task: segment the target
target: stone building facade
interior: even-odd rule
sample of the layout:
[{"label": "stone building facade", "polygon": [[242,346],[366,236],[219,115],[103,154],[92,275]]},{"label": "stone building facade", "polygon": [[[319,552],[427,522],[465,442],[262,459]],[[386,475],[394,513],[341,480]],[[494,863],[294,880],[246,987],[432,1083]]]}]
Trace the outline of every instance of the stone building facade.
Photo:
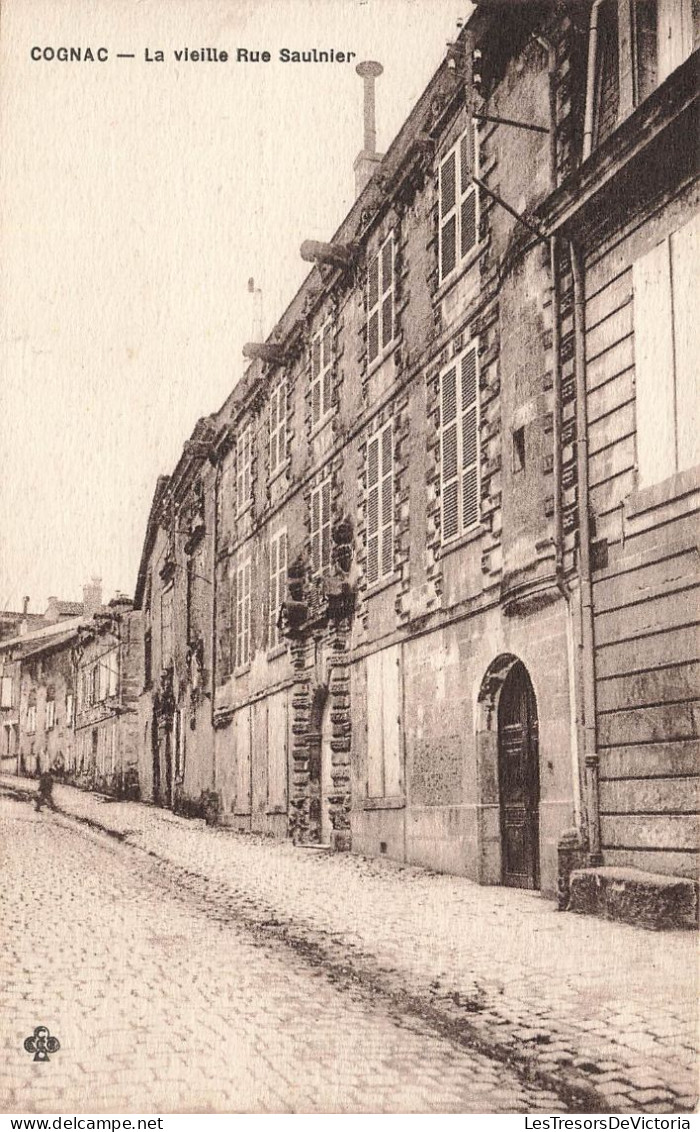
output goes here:
[{"label": "stone building facade", "polygon": [[138,746],[139,740],[137,703],[142,684],[143,638],[140,613],[133,613],[131,600],[117,597],[110,602],[106,612],[78,630],[71,653],[75,685],[74,744],[66,769],[66,778],[76,784],[108,794],[135,799],[139,797],[138,762]]},{"label": "stone building facade", "polygon": [[[142,767],[152,766],[152,796],[166,805],[210,790],[223,822],[238,828],[387,856],[498,883],[555,892],[566,851],[570,863],[625,864],[688,876],[695,862],[690,806],[698,742],[691,712],[690,514],[694,481],[686,420],[665,409],[669,447],[662,466],[650,469],[653,348],[642,329],[659,298],[657,276],[666,271],[665,309],[672,310],[668,387],[677,401],[687,386],[688,318],[668,289],[687,275],[691,218],[697,215],[692,147],[678,139],[694,136],[693,22],[676,24],[667,4],[498,5],[479,5],[331,241],[302,248],[315,266],[267,340],[246,346],[251,365],[220,411],[199,424],[171,480],[158,483],[135,596],[152,649],[152,677],[142,699]],[[660,67],[668,30],[686,36],[677,56]],[[656,12],[656,71],[644,19]],[[652,260],[660,243],[678,276]]]}]

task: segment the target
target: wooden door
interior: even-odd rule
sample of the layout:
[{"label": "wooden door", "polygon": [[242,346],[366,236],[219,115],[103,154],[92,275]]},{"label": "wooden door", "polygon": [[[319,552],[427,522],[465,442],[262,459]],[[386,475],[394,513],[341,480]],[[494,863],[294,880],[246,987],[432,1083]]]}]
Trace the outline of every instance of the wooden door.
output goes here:
[{"label": "wooden door", "polygon": [[539,772],[537,712],[535,696],[526,669],[519,661],[511,670],[504,684],[499,705],[499,775],[502,853],[502,879],[504,885],[531,889],[539,887]]}]

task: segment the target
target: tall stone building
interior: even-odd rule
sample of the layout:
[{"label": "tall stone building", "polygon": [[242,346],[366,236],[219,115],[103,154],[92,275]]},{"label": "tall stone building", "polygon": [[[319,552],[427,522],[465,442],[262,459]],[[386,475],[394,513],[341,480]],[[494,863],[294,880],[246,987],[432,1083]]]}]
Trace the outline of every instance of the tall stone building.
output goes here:
[{"label": "tall stone building", "polygon": [[142,702],[142,778],[151,773],[153,797],[169,806],[211,791],[225,824],[463,873],[477,880],[556,892],[558,875],[573,863],[624,865],[685,876],[695,873],[697,730],[689,703],[696,686],[692,593],[697,563],[690,527],[697,483],[696,428],[690,427],[690,269],[697,240],[695,39],[698,25],[689,0],[507,5],[482,2],[467,23],[384,157],[374,153],[373,85],[382,68],[363,63],[367,107],[356,202],[329,243],[306,242],[301,253],[315,265],[266,341],[247,344],[248,370],[219,412],[200,423],[171,480],[158,483],[135,596],[153,659]]}]

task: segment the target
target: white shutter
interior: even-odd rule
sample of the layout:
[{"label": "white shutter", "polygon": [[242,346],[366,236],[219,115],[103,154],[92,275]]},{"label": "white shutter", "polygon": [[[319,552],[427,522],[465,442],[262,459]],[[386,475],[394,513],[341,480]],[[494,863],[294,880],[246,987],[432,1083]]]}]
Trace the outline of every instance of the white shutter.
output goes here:
[{"label": "white shutter", "polygon": [[322,359],[321,396],[321,410],[323,417],[330,411],[332,396],[332,328],[329,320],[325,326],[323,331],[321,355]]},{"label": "white shutter", "polygon": [[381,250],[381,345],[384,350],[394,338],[394,300],[393,296],[394,278],[394,260],[393,235],[389,235]]},{"label": "white shutter", "polygon": [[367,444],[367,580],[369,585],[375,584],[379,577],[380,562],[379,557],[380,527],[380,488],[379,483],[380,471],[379,448],[379,436],[373,436]]},{"label": "white shutter", "polygon": [[384,793],[383,752],[382,669],[382,659],[381,652],[366,656],[367,689],[367,793],[369,797],[382,797]]},{"label": "white shutter", "polygon": [[378,355],[380,347],[380,330],[379,326],[380,312],[379,308],[380,294],[379,276],[380,272],[380,257],[376,256],[370,263],[368,273],[368,361],[370,365]]},{"label": "white shutter", "polygon": [[441,378],[441,445],[440,449],[442,520],[442,537],[444,541],[453,537],[459,532],[459,465],[457,403],[457,373],[456,366],[452,366]]},{"label": "white shutter", "polygon": [[393,511],[394,507],[393,492],[393,431],[392,422],[388,421],[381,434],[381,460],[382,464],[381,473],[381,573],[384,578],[392,572],[394,563],[393,528]]},{"label": "white shutter", "polygon": [[251,723],[250,706],[240,709],[235,716],[236,788],[235,813],[249,814],[251,810]]},{"label": "white shutter", "polygon": [[310,501],[310,525],[311,547],[311,560],[313,573],[318,574],[321,569],[321,529],[320,506],[320,489],[317,488],[312,491]]},{"label": "white shutter", "polygon": [[287,696],[285,691],[269,697],[267,703],[268,710],[267,719],[268,781],[268,808],[285,808],[287,801]]},{"label": "white shutter", "polygon": [[326,570],[330,564],[330,559],[331,545],[330,541],[331,535],[331,490],[330,479],[326,479],[321,488],[321,569]]},{"label": "white shutter", "polygon": [[673,315],[675,346],[675,389],[677,432],[677,470],[689,468],[700,462],[700,421],[698,417],[698,398],[697,379],[700,354],[700,321],[698,317],[697,274],[700,261],[700,214],[696,214],[692,221],[671,236],[671,263],[673,286]]},{"label": "white shutter", "polygon": [[462,427],[462,519],[463,529],[467,530],[478,522],[479,516],[478,422],[478,394],[477,351],[475,346],[467,350],[461,361],[461,405]]},{"label": "white shutter", "polygon": [[400,683],[399,646],[393,646],[382,651],[380,655],[382,660],[382,698],[384,782],[384,795],[389,798],[401,795],[400,710]]},{"label": "white shutter", "polygon": [[659,482],[674,473],[676,465],[675,446],[673,343],[673,322],[669,246],[665,240],[633,264],[637,454],[640,488]]}]

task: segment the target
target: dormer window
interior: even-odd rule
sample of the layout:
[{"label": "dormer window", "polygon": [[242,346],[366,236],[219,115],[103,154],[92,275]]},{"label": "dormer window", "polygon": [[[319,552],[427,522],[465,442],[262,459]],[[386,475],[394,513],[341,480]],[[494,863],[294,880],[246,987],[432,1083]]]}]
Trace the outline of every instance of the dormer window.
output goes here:
[{"label": "dormer window", "polygon": [[439,171],[439,278],[441,283],[453,274],[476,245],[478,240],[478,193],[472,179],[475,167],[476,140],[475,127],[473,123],[460,137],[440,162]]},{"label": "dormer window", "polygon": [[370,367],[389,350],[395,336],[394,298],[395,284],[395,259],[394,236],[392,232],[383,242],[377,254],[369,263],[367,283],[367,311],[368,315],[367,330],[368,363]]}]

